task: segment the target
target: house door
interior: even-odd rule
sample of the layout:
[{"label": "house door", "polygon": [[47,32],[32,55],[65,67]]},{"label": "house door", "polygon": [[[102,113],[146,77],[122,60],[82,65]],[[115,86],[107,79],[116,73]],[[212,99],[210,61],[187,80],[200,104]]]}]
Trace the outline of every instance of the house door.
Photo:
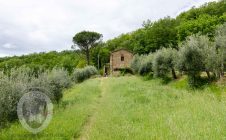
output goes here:
[{"label": "house door", "polygon": [[108,76],[109,74],[109,68],[105,66],[104,71],[104,76]]}]

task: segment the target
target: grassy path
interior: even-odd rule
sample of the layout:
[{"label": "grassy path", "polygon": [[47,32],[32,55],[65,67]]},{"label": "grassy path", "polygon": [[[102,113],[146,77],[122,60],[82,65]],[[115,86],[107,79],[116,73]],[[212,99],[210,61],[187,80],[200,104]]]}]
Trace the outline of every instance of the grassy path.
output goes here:
[{"label": "grassy path", "polygon": [[192,140],[207,139],[226,139],[226,87],[221,87],[209,86],[202,90],[193,91],[185,89],[185,82],[181,80],[163,86],[159,80],[144,81],[140,78],[134,76],[130,77],[108,78],[86,80],[84,83],[77,85],[65,92],[61,107],[55,107],[54,112],[53,119],[47,129],[37,135],[33,135],[23,129],[19,123],[15,123],[9,128],[0,131],[0,140],[28,140],[32,139],[51,140],[69,140],[73,139],[86,140],[143,140],[158,139],[162,140],[169,139],[188,139]]},{"label": "grassy path", "polygon": [[[117,78],[109,78],[104,80],[104,86],[101,86],[106,94],[102,100],[97,112],[95,115],[95,121],[93,121],[91,126],[86,134],[86,139],[95,140],[134,140],[165,139],[189,139],[193,140],[206,139],[222,139],[226,138],[226,102],[225,89],[219,89],[211,87],[198,91],[188,91],[179,85],[184,83],[180,81],[167,85],[162,85],[159,80],[144,81],[136,77],[121,77]],[[213,93],[217,91],[217,95]]]},{"label": "grassy path", "polygon": [[97,102],[98,103],[95,107],[93,114],[93,115],[90,116],[88,120],[84,126],[81,134],[79,138],[77,139],[81,140],[85,140],[89,139],[89,134],[95,122],[96,118],[96,117],[101,110],[100,109],[101,107],[100,106],[104,104],[102,103],[104,99],[105,91],[105,86],[104,81],[105,83],[105,78],[101,78],[100,81],[100,87],[101,91],[100,98]]}]

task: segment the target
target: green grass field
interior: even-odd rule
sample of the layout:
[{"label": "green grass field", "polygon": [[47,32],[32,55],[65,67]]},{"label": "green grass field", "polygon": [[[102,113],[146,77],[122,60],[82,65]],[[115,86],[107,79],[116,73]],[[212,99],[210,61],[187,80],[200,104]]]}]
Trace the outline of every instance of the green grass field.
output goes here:
[{"label": "green grass field", "polygon": [[62,105],[59,107],[55,107],[54,112],[53,119],[47,129],[37,135],[29,134],[19,123],[15,123],[10,127],[0,132],[0,139],[16,140],[35,139],[57,140],[78,139],[84,140],[88,139],[93,140],[125,140],[174,139],[189,139],[193,140],[200,139],[226,139],[226,90],[225,86],[220,86],[210,85],[198,90],[191,90],[186,88],[186,84],[184,79],[172,82],[164,86],[159,79],[145,81],[139,77],[132,76],[130,77],[108,78],[101,78],[88,80],[81,84],[75,86],[65,92]]}]

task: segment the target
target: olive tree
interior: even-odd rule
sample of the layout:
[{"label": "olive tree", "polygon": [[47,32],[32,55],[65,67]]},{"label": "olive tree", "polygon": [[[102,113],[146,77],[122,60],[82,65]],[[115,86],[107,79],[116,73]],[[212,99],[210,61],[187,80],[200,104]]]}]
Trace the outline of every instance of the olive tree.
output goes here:
[{"label": "olive tree", "polygon": [[137,55],[139,54],[134,55],[134,56],[131,62],[130,66],[134,73],[137,74],[144,75],[150,73],[152,70],[152,64],[153,54],[150,53],[149,55]]},{"label": "olive tree", "polygon": [[140,65],[138,72],[140,75],[144,75],[150,73],[152,70],[152,64],[153,54],[150,53],[149,55],[146,55],[141,58]]},{"label": "olive tree", "polygon": [[175,49],[169,48],[164,48],[156,52],[154,57],[153,60],[153,66],[154,76],[157,77],[163,77],[167,76],[168,73],[171,72],[173,78],[176,79],[177,79],[176,73],[175,70],[175,63],[177,51]]},{"label": "olive tree", "polygon": [[221,67],[221,77],[225,76],[224,75],[224,65],[226,57],[226,23],[224,24],[219,26],[216,31],[215,41],[216,43],[218,54],[220,55]]},{"label": "olive tree", "polygon": [[204,62],[205,68],[203,69],[207,74],[208,78],[211,79],[210,71],[211,72],[212,72],[215,78],[218,77],[219,77],[220,71],[220,67],[221,63],[220,60],[220,56],[218,52],[217,54],[217,50],[215,42],[210,41],[209,37],[205,35],[194,35],[195,38],[198,44],[197,44],[203,54],[204,58],[203,60],[199,60]]},{"label": "olive tree", "polygon": [[199,78],[200,78],[200,72],[202,72],[205,68],[205,54],[203,53],[203,49],[204,48],[200,47],[200,40],[198,36],[197,35],[193,35],[189,37],[188,37],[185,42],[182,43],[180,47],[178,60],[177,63],[177,68],[178,66],[179,70],[184,71],[188,74],[189,85],[193,86],[197,86]]},{"label": "olive tree", "polygon": [[[207,40],[208,38],[206,35],[201,41],[207,45],[203,46],[203,54],[205,58],[204,61],[205,66],[205,70],[209,79],[211,79],[210,71],[213,74],[214,78],[219,79],[221,74],[221,55],[217,52],[217,48],[215,42],[210,42],[212,41]],[[207,39],[204,39],[205,38]]]},{"label": "olive tree", "polygon": [[134,56],[130,64],[130,66],[134,73],[138,73],[141,63],[141,56],[137,54],[135,55]]}]

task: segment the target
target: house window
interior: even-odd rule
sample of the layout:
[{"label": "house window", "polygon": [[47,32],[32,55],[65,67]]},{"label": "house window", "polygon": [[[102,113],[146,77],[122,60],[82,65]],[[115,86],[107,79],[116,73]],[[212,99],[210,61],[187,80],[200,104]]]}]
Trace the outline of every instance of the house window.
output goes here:
[{"label": "house window", "polygon": [[121,59],[121,61],[124,61],[124,56],[122,54]]}]

